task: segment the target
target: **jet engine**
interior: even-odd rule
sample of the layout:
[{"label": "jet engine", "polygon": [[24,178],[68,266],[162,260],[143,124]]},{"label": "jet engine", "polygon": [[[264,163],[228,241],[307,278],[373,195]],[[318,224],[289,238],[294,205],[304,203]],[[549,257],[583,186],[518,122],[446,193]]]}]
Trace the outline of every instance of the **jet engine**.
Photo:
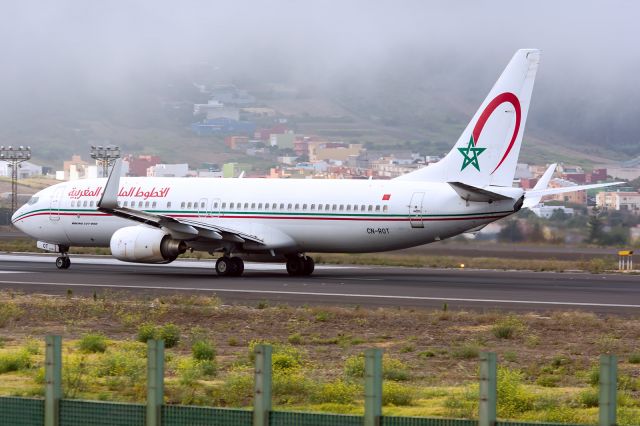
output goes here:
[{"label": "jet engine", "polygon": [[178,256],[186,251],[187,247],[184,241],[173,239],[170,235],[159,229],[140,225],[121,228],[114,233],[111,238],[110,243],[111,252],[114,257],[122,261],[144,263],[169,263],[176,259]]}]

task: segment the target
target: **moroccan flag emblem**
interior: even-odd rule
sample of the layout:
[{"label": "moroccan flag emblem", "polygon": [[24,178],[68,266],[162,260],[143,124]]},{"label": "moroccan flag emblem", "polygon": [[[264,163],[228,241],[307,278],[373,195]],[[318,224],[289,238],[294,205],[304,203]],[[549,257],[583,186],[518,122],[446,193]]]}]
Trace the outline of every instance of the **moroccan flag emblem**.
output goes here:
[{"label": "moroccan flag emblem", "polygon": [[387,201],[390,200],[391,194],[384,194],[382,198],[383,201]]}]

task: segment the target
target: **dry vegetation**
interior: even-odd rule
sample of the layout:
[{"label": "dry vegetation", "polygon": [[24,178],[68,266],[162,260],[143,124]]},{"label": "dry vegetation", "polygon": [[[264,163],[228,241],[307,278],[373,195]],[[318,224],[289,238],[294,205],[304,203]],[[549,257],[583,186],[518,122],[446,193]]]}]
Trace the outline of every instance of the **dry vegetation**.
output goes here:
[{"label": "dry vegetation", "polygon": [[479,351],[493,351],[499,353],[499,415],[504,418],[591,423],[597,421],[597,361],[600,353],[614,353],[620,356],[620,401],[619,424],[634,424],[640,416],[640,317],[601,316],[583,312],[552,313],[548,315],[489,312],[448,312],[445,305],[442,310],[344,307],[308,307],[270,306],[264,301],[255,306],[225,306],[215,297],[167,296],[153,299],[108,292],[96,294],[93,298],[29,296],[5,292],[0,294],[0,395],[42,395],[43,335],[54,333],[64,336],[64,387],[67,397],[141,402],[144,398],[145,344],[138,342],[154,335],[174,344],[167,352],[167,398],[170,403],[196,404],[241,407],[250,405],[252,377],[251,347],[262,340],[274,344],[274,401],[277,408],[352,413],[362,413],[362,350],[376,346],[385,349],[385,414],[429,416],[472,417],[477,415],[477,364]]}]

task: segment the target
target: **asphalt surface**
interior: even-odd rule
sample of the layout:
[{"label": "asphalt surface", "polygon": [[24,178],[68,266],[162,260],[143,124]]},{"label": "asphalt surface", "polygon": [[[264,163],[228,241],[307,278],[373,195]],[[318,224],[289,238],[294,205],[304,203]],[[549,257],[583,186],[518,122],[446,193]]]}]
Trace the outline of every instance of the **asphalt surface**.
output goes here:
[{"label": "asphalt surface", "polygon": [[522,311],[581,310],[628,315],[640,315],[640,276],[613,274],[596,275],[584,273],[548,273],[509,271],[424,269],[405,268],[319,265],[311,277],[288,277],[283,265],[247,263],[244,276],[239,278],[222,278],[215,275],[212,261],[177,261],[169,265],[140,265],[123,263],[107,257],[89,257],[73,256],[70,270],[56,270],[54,263],[55,255],[0,255],[0,288],[28,293],[51,294],[66,294],[69,289],[75,294],[89,295],[114,290],[152,296],[179,292],[217,295],[226,303],[253,303],[264,300],[274,303],[378,306],[447,307],[451,309],[507,310]]}]

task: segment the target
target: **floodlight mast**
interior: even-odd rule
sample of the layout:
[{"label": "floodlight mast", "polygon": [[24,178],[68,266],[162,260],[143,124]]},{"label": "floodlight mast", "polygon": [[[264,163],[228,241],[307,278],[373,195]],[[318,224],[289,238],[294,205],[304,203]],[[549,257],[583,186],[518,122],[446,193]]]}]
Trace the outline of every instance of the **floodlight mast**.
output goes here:
[{"label": "floodlight mast", "polygon": [[120,158],[120,148],[114,145],[102,146],[97,146],[91,145],[91,158],[94,159],[102,165],[103,170],[102,177],[108,177],[109,168],[112,166],[116,159]]},{"label": "floodlight mast", "polygon": [[21,146],[17,147],[9,146],[0,146],[0,161],[6,161],[11,169],[12,173],[11,178],[11,191],[12,195],[11,204],[11,210],[12,214],[17,210],[18,186],[18,172],[19,164],[28,160],[31,158],[31,146]]}]

